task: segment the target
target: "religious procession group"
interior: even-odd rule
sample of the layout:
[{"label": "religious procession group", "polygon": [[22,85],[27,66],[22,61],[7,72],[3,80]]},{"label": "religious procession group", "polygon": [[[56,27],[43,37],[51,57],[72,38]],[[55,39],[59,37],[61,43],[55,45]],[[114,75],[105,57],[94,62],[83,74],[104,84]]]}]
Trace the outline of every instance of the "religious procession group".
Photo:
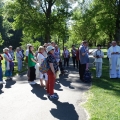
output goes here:
[{"label": "religious procession group", "polygon": [[[103,60],[102,58],[104,57],[104,53],[101,49],[101,45],[97,45],[97,49],[94,51],[90,53],[88,49],[88,43],[85,41],[84,40],[80,48],[79,49],[79,60],[80,62],[79,67],[80,79],[83,80],[83,76],[85,72],[88,68],[89,59],[88,55],[92,53],[94,58],[95,58],[95,59],[94,63],[95,61],[96,73],[96,77],[98,78],[102,77],[102,66]],[[110,44],[110,45],[107,52],[107,56],[109,60],[109,75],[111,79],[113,79],[120,78],[120,46],[117,45],[116,41],[112,41]]]},{"label": "religious procession group", "polygon": [[[24,53],[24,51],[21,47],[17,47],[16,51],[15,53],[18,65],[18,71],[21,71],[22,69],[22,61],[25,61],[28,69],[28,75],[27,73],[29,85],[30,84],[32,85],[36,84],[34,80],[35,80],[37,76],[40,80],[40,85],[46,88],[48,96],[52,99],[56,99],[59,97],[58,96],[54,94],[54,90],[55,80],[59,75],[60,74],[64,74],[64,68],[69,66],[70,53],[73,56],[71,56],[73,61],[73,65],[74,69],[75,67],[79,69],[80,79],[80,80],[84,82],[83,77],[85,73],[86,70],[88,70],[89,64],[89,54],[90,54],[87,41],[83,41],[79,48],[77,50],[73,44],[72,47],[71,52],[65,47],[62,54],[62,58],[61,56],[60,49],[57,44],[54,43],[56,42],[46,43],[42,46],[39,46],[38,51],[37,50],[35,54],[34,52],[34,48],[31,44],[27,44],[27,49]],[[120,78],[120,47],[118,46],[117,45],[115,41],[114,40],[111,44],[111,46],[108,50],[108,53],[107,53],[110,63],[110,78]],[[4,48],[3,51],[4,52],[3,57],[0,54],[0,63],[3,59],[4,56],[5,62],[5,77],[6,75],[7,79],[11,79],[13,70],[14,70],[14,60],[15,58],[13,49],[12,51],[12,46],[9,46],[9,48]],[[97,45],[97,50],[93,52],[93,55],[95,59],[96,69],[96,77],[100,78],[102,75],[102,59],[104,56],[104,54],[102,50],[101,49],[101,45]],[[40,71],[40,67],[45,60],[47,57],[47,61],[49,68],[46,72],[42,72]],[[2,65],[0,64],[0,85],[6,83],[3,81],[2,72]],[[64,60],[64,65],[62,65],[62,60]],[[43,80],[45,80],[45,84],[44,86]],[[25,52],[25,56],[24,54]]]}]

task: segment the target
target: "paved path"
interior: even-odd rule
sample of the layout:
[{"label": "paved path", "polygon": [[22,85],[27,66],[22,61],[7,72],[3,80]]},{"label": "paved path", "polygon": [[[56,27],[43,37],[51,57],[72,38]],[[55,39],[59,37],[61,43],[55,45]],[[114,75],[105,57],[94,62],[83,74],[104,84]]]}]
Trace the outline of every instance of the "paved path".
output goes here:
[{"label": "paved path", "polygon": [[47,98],[45,89],[41,88],[39,84],[39,80],[36,80],[37,84],[32,86],[28,84],[26,75],[13,77],[13,80],[8,80],[6,81],[6,85],[0,85],[0,120],[87,120],[87,115],[84,109],[80,105],[80,103],[85,101],[83,94],[85,92],[89,89],[90,85],[91,84],[87,84],[80,82],[79,78],[78,71],[77,69],[73,69],[71,65],[68,69],[68,74],[61,76],[59,80],[57,80],[55,87],[55,91],[59,96],[59,101],[55,100],[51,101]]}]

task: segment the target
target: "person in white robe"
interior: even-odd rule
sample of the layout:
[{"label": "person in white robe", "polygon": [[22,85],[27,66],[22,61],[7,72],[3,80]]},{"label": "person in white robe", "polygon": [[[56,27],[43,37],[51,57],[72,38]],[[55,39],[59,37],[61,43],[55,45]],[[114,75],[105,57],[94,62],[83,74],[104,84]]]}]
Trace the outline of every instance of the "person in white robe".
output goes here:
[{"label": "person in white robe", "polygon": [[109,64],[110,72],[109,70],[110,74],[109,72],[110,78],[120,78],[120,48],[117,44],[116,41],[112,41],[112,45],[108,50],[107,55],[109,59]]}]

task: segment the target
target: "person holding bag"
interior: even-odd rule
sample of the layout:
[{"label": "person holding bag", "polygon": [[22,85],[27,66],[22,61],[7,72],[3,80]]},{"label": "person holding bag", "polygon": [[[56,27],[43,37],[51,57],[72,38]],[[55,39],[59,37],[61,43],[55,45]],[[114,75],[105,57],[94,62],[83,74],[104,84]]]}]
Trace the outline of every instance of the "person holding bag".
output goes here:
[{"label": "person holding bag", "polygon": [[[40,83],[42,87],[46,87],[47,89],[48,77],[47,73],[45,73],[39,72],[40,82]],[[44,53],[44,47],[42,46],[41,45],[38,49],[37,61],[38,61],[40,67],[41,65],[41,64],[46,57],[45,57],[43,53]],[[45,81],[46,85],[43,84],[43,79],[45,75]]]},{"label": "person holding bag", "polygon": [[48,57],[47,58],[50,68],[47,73],[48,75],[48,80],[47,89],[47,93],[50,99],[58,99],[58,96],[54,94],[54,88],[56,76],[56,74],[58,70],[58,65],[55,57],[54,56],[54,47],[53,46],[49,46],[47,47]]}]

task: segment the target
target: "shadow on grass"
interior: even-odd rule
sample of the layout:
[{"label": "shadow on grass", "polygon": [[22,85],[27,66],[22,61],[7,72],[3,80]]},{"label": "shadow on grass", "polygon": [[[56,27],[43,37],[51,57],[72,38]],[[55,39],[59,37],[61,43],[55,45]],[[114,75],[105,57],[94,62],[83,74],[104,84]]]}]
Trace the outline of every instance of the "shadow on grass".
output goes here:
[{"label": "shadow on grass", "polygon": [[92,83],[93,85],[104,89],[106,90],[110,90],[114,91],[116,95],[120,96],[120,79],[110,79],[109,76],[109,62],[106,57],[104,60],[102,72],[102,77],[99,79],[94,77],[96,76],[95,73],[96,75],[95,70],[96,69],[92,69],[93,74],[94,78],[93,77]]},{"label": "shadow on grass", "polygon": [[52,101],[56,106],[56,108],[50,110],[50,113],[56,118],[60,120],[79,120],[79,117],[77,113],[73,104],[69,104],[68,102],[63,102],[63,103],[59,101],[54,100]]}]

